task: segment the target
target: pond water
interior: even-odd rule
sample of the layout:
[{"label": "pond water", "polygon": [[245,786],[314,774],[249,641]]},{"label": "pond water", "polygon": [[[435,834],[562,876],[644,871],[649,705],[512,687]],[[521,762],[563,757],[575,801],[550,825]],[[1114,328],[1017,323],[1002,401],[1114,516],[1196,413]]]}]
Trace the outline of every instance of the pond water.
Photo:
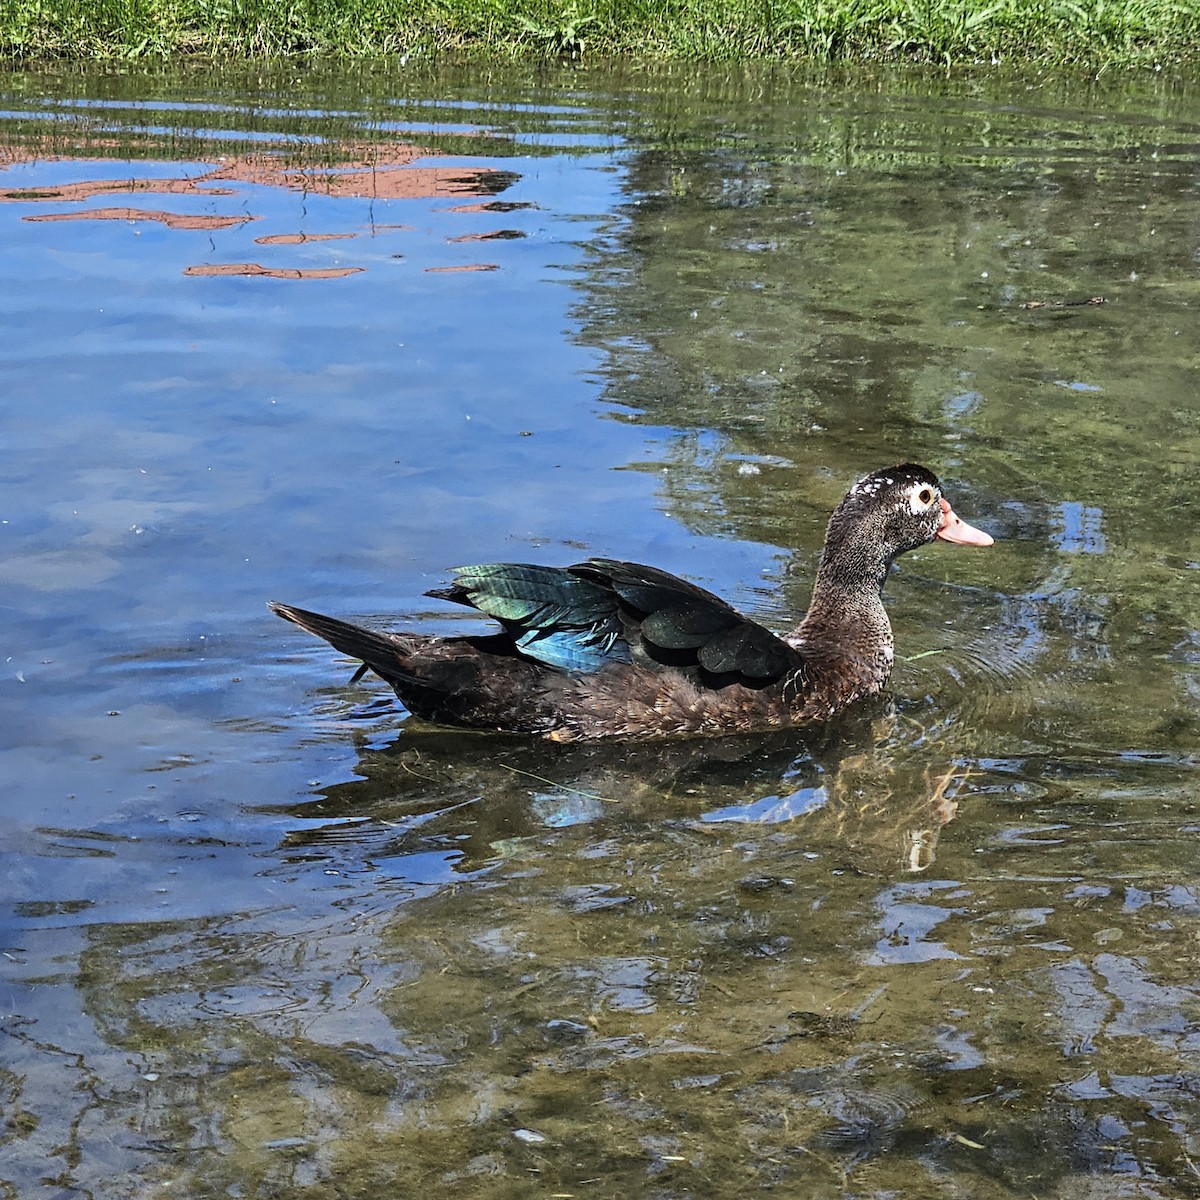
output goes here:
[{"label": "pond water", "polygon": [[[2,926],[0,930],[0,1194],[13,1197],[706,1196],[1172,1197],[1200,1194],[1200,898],[1195,867],[1200,838],[1200,91],[1178,79],[742,69],[442,69],[390,67],[15,73],[0,78],[0,365],[4,411],[0,497]],[[936,545],[902,559],[887,593],[899,649],[893,705],[799,735],[653,747],[564,748],[418,727],[376,681],[351,686],[352,664],[266,612],[269,597],[393,627],[476,628],[423,594],[461,562],[626,557],[683,573],[779,628],[803,611],[827,513],[857,475],[907,459],[938,470],[959,513],[998,538],[987,552]]]}]

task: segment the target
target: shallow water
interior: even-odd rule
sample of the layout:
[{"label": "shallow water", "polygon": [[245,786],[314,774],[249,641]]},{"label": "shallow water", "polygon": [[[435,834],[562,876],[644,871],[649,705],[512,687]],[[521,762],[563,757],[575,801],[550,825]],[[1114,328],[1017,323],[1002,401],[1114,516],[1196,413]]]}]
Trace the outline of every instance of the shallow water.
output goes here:
[{"label": "shallow water", "polygon": [[[389,69],[6,75],[0,122],[0,370],[4,383],[0,598],[7,619],[0,697],[4,897],[0,944],[0,1180],[10,1196],[743,1196],[1173,1197],[1200,1193],[1196,847],[1200,834],[1200,539],[1198,366],[1200,97],[1177,80],[704,70],[436,71]],[[464,628],[423,593],[459,562],[620,555],[682,572],[781,628],[803,608],[827,513],[857,474],[909,458],[938,469],[960,514],[998,536],[986,553],[936,545],[904,558],[888,588],[899,653],[894,704],[811,732],[695,746],[563,748],[420,728],[332,652],[266,613],[268,597],[369,620]]]}]

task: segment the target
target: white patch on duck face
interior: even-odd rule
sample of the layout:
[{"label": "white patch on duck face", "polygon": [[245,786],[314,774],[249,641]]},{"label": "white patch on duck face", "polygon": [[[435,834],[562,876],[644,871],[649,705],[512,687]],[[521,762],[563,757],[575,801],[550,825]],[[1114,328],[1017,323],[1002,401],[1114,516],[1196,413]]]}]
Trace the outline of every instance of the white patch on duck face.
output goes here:
[{"label": "white patch on duck face", "polygon": [[934,488],[927,484],[918,482],[910,485],[903,493],[907,500],[912,514],[918,516],[923,515],[932,509],[937,503],[941,494]]},{"label": "white patch on duck face", "polygon": [[891,476],[871,475],[860,480],[850,488],[850,495],[875,497],[884,487],[894,486],[895,481]]}]

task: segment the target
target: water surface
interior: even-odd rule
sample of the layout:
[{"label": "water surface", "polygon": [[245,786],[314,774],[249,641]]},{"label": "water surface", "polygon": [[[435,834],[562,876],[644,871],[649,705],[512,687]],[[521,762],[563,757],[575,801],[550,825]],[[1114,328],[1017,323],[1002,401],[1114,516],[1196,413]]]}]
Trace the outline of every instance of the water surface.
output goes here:
[{"label": "water surface", "polygon": [[[1179,81],[708,69],[432,72],[396,66],[337,71],[8,74],[0,119],[0,370],[4,383],[0,598],[6,617],[0,704],[4,891],[0,937],[0,1179],[11,1196],[709,1195],[1151,1197],[1198,1194],[1197,889],[1200,522],[1196,331],[1200,98]],[[690,577],[782,629],[803,609],[827,513],[857,474],[909,458],[938,470],[959,513],[998,536],[990,552],[933,546],[903,559],[888,588],[899,652],[893,705],[810,732],[695,746],[563,748],[420,728],[334,654],[266,613],[267,597],[363,619],[459,630],[464,619],[423,596],[453,565],[497,558],[563,563],[596,553],[652,562]]]}]

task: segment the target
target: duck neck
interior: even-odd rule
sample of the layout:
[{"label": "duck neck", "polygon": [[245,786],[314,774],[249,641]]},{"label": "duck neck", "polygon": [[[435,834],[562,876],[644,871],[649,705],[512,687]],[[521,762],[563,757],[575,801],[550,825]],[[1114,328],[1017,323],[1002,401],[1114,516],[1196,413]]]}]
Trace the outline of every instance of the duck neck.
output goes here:
[{"label": "duck neck", "polygon": [[870,596],[879,601],[894,556],[885,555],[871,537],[865,536],[858,530],[834,529],[832,521],[823,550],[814,590],[814,596],[824,592],[836,593],[844,597],[848,594]]},{"label": "duck neck", "polygon": [[806,653],[828,659],[845,657],[857,660],[886,661],[890,665],[893,641],[890,623],[882,601],[882,590],[892,561],[880,556],[878,550],[853,539],[829,538],[823,551],[809,609],[795,635]]}]

